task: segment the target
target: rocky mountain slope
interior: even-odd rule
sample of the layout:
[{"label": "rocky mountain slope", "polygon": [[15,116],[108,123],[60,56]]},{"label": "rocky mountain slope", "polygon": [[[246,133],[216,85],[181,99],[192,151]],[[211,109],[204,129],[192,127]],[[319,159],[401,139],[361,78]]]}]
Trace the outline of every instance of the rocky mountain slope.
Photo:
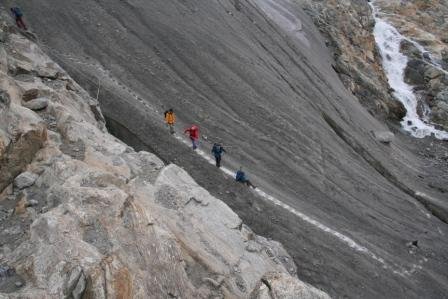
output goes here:
[{"label": "rocky mountain slope", "polygon": [[0,298],[329,298],[326,294],[296,279],[297,269],[292,259],[278,242],[255,235],[229,207],[202,188],[181,168],[173,164],[166,165],[153,154],[143,151],[137,152],[108,133],[97,101],[89,96],[70,76],[48,57],[32,42],[7,25],[1,24],[0,32],[0,191]]},{"label": "rocky mountain slope", "polygon": [[[448,152],[445,143],[431,138],[417,140],[403,134],[398,123],[390,122],[395,137],[381,120],[391,115],[397,117],[404,111],[390,97],[371,37],[367,35],[372,22],[354,19],[340,24],[361,24],[364,28],[359,37],[353,28],[353,40],[364,40],[371,52],[355,48],[350,56],[339,51],[349,62],[362,63],[364,57],[374,57],[373,66],[351,65],[349,74],[344,75],[334,58],[333,47],[327,48],[323,37],[313,22],[294,0],[219,0],[214,1],[182,0],[70,1],[42,0],[38,2],[14,1],[23,7],[30,26],[40,37],[39,45],[95,97],[99,91],[99,101],[110,131],[128,144],[154,153],[166,163],[174,162],[184,168],[197,182],[214,196],[223,199],[256,233],[281,241],[294,260],[300,278],[336,297],[365,298],[391,297],[398,298],[441,298],[447,291],[447,176],[446,172]],[[254,193],[234,183],[232,179],[195,154],[178,139],[169,135],[163,123],[163,110],[172,107],[177,111],[179,122],[175,131],[180,132],[191,123],[199,125],[203,136],[200,147],[206,154],[210,149],[210,142],[220,140],[229,148],[222,165],[231,172],[242,164],[263,193]],[[337,1],[344,4],[344,11],[351,12],[350,1]],[[367,7],[365,2],[358,1],[357,7]],[[338,44],[351,46],[350,39]],[[370,17],[365,11],[356,15]],[[359,102],[368,103],[369,111]],[[383,117],[375,118],[377,109]],[[5,0],[5,5],[12,5],[12,1]]]}]

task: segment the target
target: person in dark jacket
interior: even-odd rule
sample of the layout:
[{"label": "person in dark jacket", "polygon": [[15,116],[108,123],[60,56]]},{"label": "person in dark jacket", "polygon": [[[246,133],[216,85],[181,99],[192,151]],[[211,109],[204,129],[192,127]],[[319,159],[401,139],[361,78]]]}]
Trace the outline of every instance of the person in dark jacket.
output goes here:
[{"label": "person in dark jacket", "polygon": [[253,185],[249,179],[248,180],[243,170],[242,171],[242,167],[240,167],[240,168],[236,173],[235,181],[240,182],[247,185],[248,186],[253,188],[254,189],[258,188],[257,187]]},{"label": "person in dark jacket", "polygon": [[12,9],[11,7],[11,12],[15,18],[16,23],[18,27],[24,30],[27,30],[27,26],[25,24],[23,20],[23,14],[20,8],[18,7],[13,7]]},{"label": "person in dark jacket", "polygon": [[218,143],[214,143],[212,150],[212,154],[214,155],[216,163],[216,167],[220,168],[221,166],[221,161],[223,153],[225,153],[226,152],[222,145]]}]

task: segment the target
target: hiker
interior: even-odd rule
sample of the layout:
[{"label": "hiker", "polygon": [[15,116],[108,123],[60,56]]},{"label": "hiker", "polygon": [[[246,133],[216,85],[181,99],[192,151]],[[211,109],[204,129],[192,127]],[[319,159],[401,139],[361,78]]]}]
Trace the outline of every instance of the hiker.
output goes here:
[{"label": "hiker", "polygon": [[165,119],[166,123],[168,126],[171,134],[175,134],[174,127],[176,119],[176,117],[172,108],[166,111],[165,112]]},{"label": "hiker", "polygon": [[216,167],[220,168],[221,166],[221,162],[222,154],[226,152],[224,148],[218,143],[214,143],[212,150],[213,151],[211,151],[215,158],[216,163]]},{"label": "hiker", "polygon": [[249,179],[247,179],[245,174],[241,166],[240,168],[236,173],[235,181],[240,182],[247,185],[249,187],[253,187],[251,188],[256,189],[256,186],[253,185]]},{"label": "hiker", "polygon": [[196,150],[198,146],[199,134],[199,129],[196,125],[192,125],[192,126],[184,131],[184,133],[188,133],[191,141],[192,141],[192,144],[193,150]]},{"label": "hiker", "polygon": [[27,30],[27,26],[25,24],[23,20],[23,14],[20,8],[18,7],[15,7],[11,8],[11,10],[12,13],[15,18],[16,23],[19,28],[25,30],[25,31]]}]

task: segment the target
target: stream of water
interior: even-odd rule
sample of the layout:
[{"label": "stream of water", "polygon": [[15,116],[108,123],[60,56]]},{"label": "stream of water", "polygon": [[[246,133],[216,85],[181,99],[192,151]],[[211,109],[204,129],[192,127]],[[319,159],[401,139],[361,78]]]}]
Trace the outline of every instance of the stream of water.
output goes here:
[{"label": "stream of water", "polygon": [[[375,6],[375,2],[371,0],[370,4],[372,8],[375,20],[374,36],[382,57],[383,65],[390,87],[394,90],[393,95],[403,104],[407,111],[407,113],[401,123],[404,130],[408,132],[413,136],[417,138],[422,138],[433,135],[436,139],[448,140],[448,132],[438,129],[426,120],[421,119],[417,112],[418,104],[418,99],[414,92],[413,87],[405,82],[405,71],[409,58],[400,52],[401,41],[409,39],[400,34],[396,28],[384,20],[379,17],[379,8]],[[410,41],[421,51],[425,51],[424,47],[414,41]],[[437,66],[436,62],[431,62],[432,65]]]}]

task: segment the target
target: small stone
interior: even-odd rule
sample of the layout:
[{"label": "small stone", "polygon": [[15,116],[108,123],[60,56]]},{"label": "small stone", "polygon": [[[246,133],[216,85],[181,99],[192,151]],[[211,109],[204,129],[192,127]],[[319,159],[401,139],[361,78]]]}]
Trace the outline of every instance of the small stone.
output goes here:
[{"label": "small stone", "polygon": [[16,287],[19,288],[23,286],[23,283],[20,281],[16,281],[15,284]]},{"label": "small stone", "polygon": [[27,206],[30,207],[36,206],[40,203],[36,200],[32,199],[33,200],[30,200],[27,202]]},{"label": "small stone", "polygon": [[35,111],[44,109],[48,106],[49,100],[49,99],[45,97],[40,97],[42,98],[37,98],[23,103],[23,106],[27,108]]},{"label": "small stone", "polygon": [[394,137],[394,134],[391,132],[386,131],[382,132],[376,132],[374,133],[376,140],[382,143],[389,144],[393,141]]},{"label": "small stone", "polygon": [[38,177],[36,174],[29,172],[25,172],[21,174],[14,179],[14,186],[20,190],[31,186],[34,184]]}]

